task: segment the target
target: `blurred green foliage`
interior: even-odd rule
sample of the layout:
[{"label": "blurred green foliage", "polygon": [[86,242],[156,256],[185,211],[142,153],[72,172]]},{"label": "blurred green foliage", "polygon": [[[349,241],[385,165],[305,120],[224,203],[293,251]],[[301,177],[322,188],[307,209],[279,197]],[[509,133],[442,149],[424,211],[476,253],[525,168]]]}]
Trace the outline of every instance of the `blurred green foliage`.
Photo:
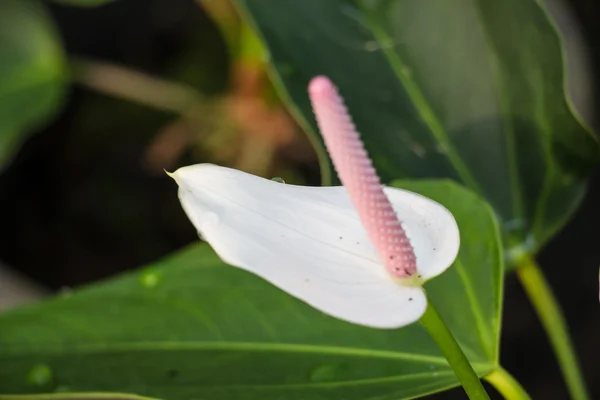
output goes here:
[{"label": "blurred green foliage", "polygon": [[61,106],[68,79],[68,73],[64,52],[54,24],[43,5],[38,0],[3,0],[0,4],[0,169],[7,163],[29,135],[49,121]]}]

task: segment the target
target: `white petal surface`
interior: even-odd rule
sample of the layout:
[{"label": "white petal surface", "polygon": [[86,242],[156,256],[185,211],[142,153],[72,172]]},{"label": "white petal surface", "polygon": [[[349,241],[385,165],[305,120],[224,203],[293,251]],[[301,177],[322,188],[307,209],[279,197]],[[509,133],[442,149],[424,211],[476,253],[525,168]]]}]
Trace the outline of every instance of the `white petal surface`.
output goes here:
[{"label": "white petal surface", "polygon": [[[378,328],[393,328],[403,326],[418,320],[425,310],[427,303],[423,290],[419,287],[401,286],[388,275],[360,222],[345,189],[341,187],[312,187],[288,185],[265,179],[231,169],[208,164],[200,164],[179,169],[172,175],[179,185],[179,196],[184,209],[201,236],[208,242],[225,262],[252,272],[325,313],[350,322]],[[393,205],[415,249],[418,271],[424,280],[440,274],[452,263],[458,253],[459,235],[454,218],[444,207],[418,194],[386,187],[385,191]]]}]

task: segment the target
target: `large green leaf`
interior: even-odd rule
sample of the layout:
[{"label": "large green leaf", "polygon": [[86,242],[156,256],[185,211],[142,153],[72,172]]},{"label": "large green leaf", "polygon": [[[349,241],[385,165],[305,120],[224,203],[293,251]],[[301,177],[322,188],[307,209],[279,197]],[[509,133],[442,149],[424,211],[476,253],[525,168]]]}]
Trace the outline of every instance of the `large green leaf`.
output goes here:
[{"label": "large green leaf", "polygon": [[[457,385],[455,378],[438,349],[419,323],[400,330],[376,330],[352,325],[324,315],[247,272],[223,264],[207,245],[195,245],[146,269],[54,299],[40,305],[0,315],[0,393],[11,394],[57,391],[118,391],[173,400],[206,399],[396,399],[420,396]],[[461,230],[462,247],[456,264],[441,276],[427,284],[429,295],[448,323],[479,374],[484,376],[497,366],[502,288],[502,260],[498,228],[490,208],[474,194],[448,181],[435,182],[403,182],[399,185],[420,192],[445,204],[454,214]]]},{"label": "large green leaf", "polygon": [[[328,75],[339,87],[379,171],[386,180],[397,178],[445,177],[463,182],[490,202],[501,219],[511,247],[520,246],[526,251],[535,251],[562,226],[579,203],[584,192],[587,175],[600,156],[598,143],[574,115],[564,93],[564,74],[559,37],[547,15],[536,0],[284,0],[277,1],[237,0],[252,19],[267,44],[278,83],[304,125],[314,134],[316,129],[306,92],[308,80],[318,74]],[[323,161],[327,157],[319,144],[318,149]]]},{"label": "large green leaf", "polygon": [[60,105],[67,78],[65,59],[57,33],[53,24],[43,5],[35,0],[1,0],[0,5],[0,168],[10,159],[15,151],[28,135],[41,124],[47,121],[57,110]]}]

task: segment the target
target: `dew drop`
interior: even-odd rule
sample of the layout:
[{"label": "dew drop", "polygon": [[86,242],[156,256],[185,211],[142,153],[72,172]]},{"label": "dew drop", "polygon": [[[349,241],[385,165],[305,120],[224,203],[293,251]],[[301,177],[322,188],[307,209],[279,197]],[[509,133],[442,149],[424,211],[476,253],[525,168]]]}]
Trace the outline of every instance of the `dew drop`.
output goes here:
[{"label": "dew drop", "polygon": [[324,382],[331,381],[335,380],[340,366],[337,364],[324,364],[319,366],[318,366],[312,370],[309,374],[309,380],[312,382]]},{"label": "dew drop", "polygon": [[162,278],[162,274],[158,271],[150,269],[143,271],[140,275],[139,280],[141,285],[146,288],[153,288],[157,286],[161,282]]},{"label": "dew drop", "polygon": [[46,386],[52,383],[53,379],[53,374],[51,369],[48,365],[44,364],[35,364],[29,371],[27,375],[27,382],[32,385],[40,387],[42,386]]},{"label": "dew drop", "polygon": [[273,177],[271,180],[276,182],[285,184],[285,181],[280,177]]}]

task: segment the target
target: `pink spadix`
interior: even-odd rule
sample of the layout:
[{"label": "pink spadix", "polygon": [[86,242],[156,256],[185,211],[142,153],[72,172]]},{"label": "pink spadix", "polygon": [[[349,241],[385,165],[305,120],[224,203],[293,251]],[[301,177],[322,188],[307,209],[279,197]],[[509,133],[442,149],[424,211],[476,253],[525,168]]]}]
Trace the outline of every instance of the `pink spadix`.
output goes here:
[{"label": "pink spadix", "polygon": [[308,90],[316,118],[327,148],[342,184],[346,187],[351,200],[370,239],[389,273],[396,278],[410,278],[416,273],[416,258],[411,244],[403,228],[382,188],[381,183],[341,97],[333,84],[327,77],[317,76],[311,80]]}]

